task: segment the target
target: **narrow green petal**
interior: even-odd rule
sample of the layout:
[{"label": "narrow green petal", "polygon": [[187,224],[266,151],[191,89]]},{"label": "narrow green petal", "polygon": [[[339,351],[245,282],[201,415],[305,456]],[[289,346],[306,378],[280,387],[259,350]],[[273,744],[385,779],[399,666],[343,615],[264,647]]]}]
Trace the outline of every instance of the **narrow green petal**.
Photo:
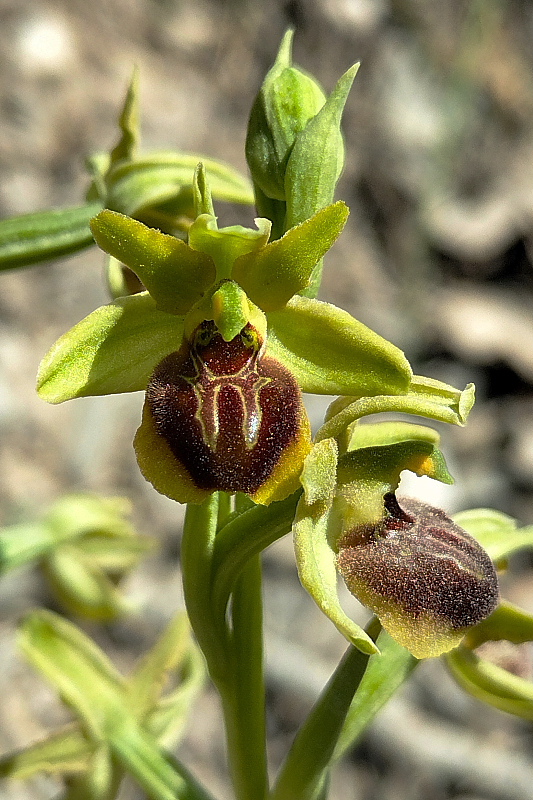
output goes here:
[{"label": "narrow green petal", "polygon": [[270,243],[256,253],[252,253],[239,257],[233,266],[232,277],[241,285],[252,301],[265,311],[277,310],[283,307],[293,295],[300,292],[308,286],[314,267],[329,249],[340,234],[348,218],[349,210],[344,203],[338,202],[321,210],[308,220],[290,230],[281,238]]},{"label": "narrow green petal", "polygon": [[284,309],[268,313],[268,351],[294,374],[304,392],[320,394],[374,395],[385,394],[401,394],[408,390],[411,377],[411,372],[408,361],[400,350],[344,311],[326,303],[302,297],[293,297]]},{"label": "narrow green petal", "polygon": [[146,293],[120,299],[93,312],[58,340],[41,362],[37,382],[38,392],[42,399],[52,403],[59,403],[74,397],[109,394],[141,390],[146,388],[151,373],[164,356],[180,347],[184,321],[179,317],[158,311],[154,300]]},{"label": "narrow green petal", "polygon": [[215,267],[210,257],[194,250],[181,240],[160,232],[124,215],[105,209],[90,222],[95,240],[100,247],[133,270],[156,301],[158,310],[173,314],[185,314],[215,280]]},{"label": "narrow green petal", "polygon": [[347,616],[341,606],[338,594],[336,556],[328,541],[329,515],[327,511],[321,515],[314,517],[312,509],[301,499],[298,509],[296,520],[293,527],[296,558],[300,581],[326,616],[332,621],[345,638],[361,651],[369,654],[377,652],[377,647],[364,630]]},{"label": "narrow green petal", "polygon": [[210,214],[202,214],[196,218],[189,231],[189,244],[195,251],[210,255],[217,267],[217,280],[227,279],[231,277],[232,267],[237,258],[246,254],[259,251],[266,245],[270,234],[271,224],[269,220],[256,218],[257,230],[252,229],[237,225],[218,229],[216,217]]}]

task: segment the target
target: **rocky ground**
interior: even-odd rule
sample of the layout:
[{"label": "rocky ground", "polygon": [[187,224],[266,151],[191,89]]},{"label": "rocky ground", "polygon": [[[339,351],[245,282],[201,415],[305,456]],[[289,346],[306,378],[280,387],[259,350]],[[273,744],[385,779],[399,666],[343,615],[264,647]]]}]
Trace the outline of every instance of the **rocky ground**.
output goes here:
[{"label": "rocky ground", "polygon": [[[327,261],[322,297],[342,306],[403,348],[418,371],[460,386],[474,380],[479,398],[467,429],[442,432],[445,452],[457,483],[445,492],[420,484],[408,488],[453,510],[488,505],[533,523],[533,6],[525,0],[441,0],[293,0],[286,2],[191,0],[0,0],[0,217],[81,202],[88,183],[83,158],[114,143],[116,115],[134,62],[141,70],[144,149],[173,147],[221,158],[245,172],[244,137],[248,110],[287,25],[296,27],[295,59],[330,90],[341,73],[356,60],[363,61],[344,115],[348,162],[337,194],[351,206],[349,226]],[[93,633],[124,670],[148,647],[181,600],[178,556],[181,510],[147,486],[137,472],[131,444],[142,406],[140,395],[91,398],[57,407],[47,406],[34,395],[34,378],[41,356],[63,331],[106,300],[100,253],[93,249],[66,260],[0,276],[0,525],[33,518],[63,492],[82,489],[132,498],[138,528],[161,539],[161,548],[133,575],[127,588],[139,611],[131,617]],[[406,689],[384,710],[333,780],[331,800],[530,800],[533,781],[532,726],[483,706],[458,691],[439,660],[424,664]],[[272,763],[277,763],[298,724],[345,647],[342,639],[299,587],[289,540],[266,553],[266,603]],[[52,602],[43,578],[32,569],[5,576],[0,583],[0,750],[5,752],[34,740],[68,718],[51,693],[18,656],[13,639],[17,620],[27,608]],[[181,755],[223,799],[231,796],[225,776],[216,699],[208,691],[197,706]],[[505,581],[506,596],[533,612],[533,560],[523,554]],[[31,784],[9,783],[0,792],[8,800],[51,800],[60,788],[44,778]],[[220,208],[221,221],[250,223],[252,212]],[[317,421],[325,404],[310,397],[310,411]],[[122,800],[142,797],[134,785],[126,785]]]}]

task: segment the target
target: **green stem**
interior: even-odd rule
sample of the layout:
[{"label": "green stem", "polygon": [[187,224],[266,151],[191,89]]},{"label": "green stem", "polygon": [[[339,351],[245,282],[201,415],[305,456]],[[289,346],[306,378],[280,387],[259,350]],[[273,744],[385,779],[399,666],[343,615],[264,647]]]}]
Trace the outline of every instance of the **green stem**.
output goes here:
[{"label": "green stem", "polygon": [[263,660],[262,581],[260,557],[256,556],[248,563],[236,584],[232,598],[231,616],[233,625],[233,649],[234,665],[231,691],[223,693],[222,697],[227,735],[228,756],[237,800],[262,800],[268,795],[268,778],[267,774],[265,700]]},{"label": "green stem", "polygon": [[315,800],[323,796],[323,786],[328,774],[329,768],[344,722],[354,695],[367,667],[369,656],[351,646],[342,659],[295,739],[280,773],[275,787],[271,795],[271,800]]},{"label": "green stem", "polygon": [[191,625],[199,645],[205,657],[210,675],[217,687],[222,683],[228,683],[228,654],[224,619],[216,625],[212,612],[211,593],[213,548],[217,531],[219,511],[219,496],[215,493],[200,505],[189,504],[186,511],[181,548],[181,557],[185,603]]}]

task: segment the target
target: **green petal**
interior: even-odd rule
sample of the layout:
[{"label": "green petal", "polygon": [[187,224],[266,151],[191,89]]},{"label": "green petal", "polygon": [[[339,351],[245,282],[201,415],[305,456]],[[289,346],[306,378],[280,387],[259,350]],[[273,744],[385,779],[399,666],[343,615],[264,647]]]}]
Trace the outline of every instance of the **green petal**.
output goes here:
[{"label": "green petal", "polygon": [[160,232],[124,215],[105,209],[90,222],[95,240],[100,247],[133,270],[156,301],[159,310],[173,314],[185,314],[215,280],[215,268],[211,258],[192,249],[180,239]]},{"label": "green petal", "polygon": [[329,512],[315,516],[312,508],[302,499],[299,505],[296,520],[293,527],[295,552],[300,581],[326,616],[331,620],[346,639],[363,652],[372,654],[377,652],[377,647],[364,630],[347,616],[341,606],[338,594],[338,583],[335,554],[328,542]]},{"label": "green petal", "polygon": [[122,298],[93,312],[58,340],[41,362],[37,382],[38,392],[42,399],[52,403],[58,403],[80,396],[99,395],[142,390],[146,388],[151,373],[164,356],[180,347],[184,322],[181,318],[158,311],[154,301],[146,292],[134,296]]},{"label": "green petal", "polygon": [[239,257],[252,252],[256,252],[265,246],[270,234],[271,224],[269,220],[260,218],[256,219],[257,231],[238,225],[218,229],[216,218],[210,214],[200,214],[192,225],[189,231],[189,244],[191,248],[211,256],[217,267],[217,280],[230,279],[234,262]]},{"label": "green petal", "polygon": [[294,374],[304,392],[320,394],[374,395],[383,394],[399,394],[407,391],[412,376],[408,361],[400,350],[344,311],[326,303],[302,297],[293,297],[284,309],[268,313],[268,351]]},{"label": "green petal", "polygon": [[344,203],[338,202],[323,209],[308,220],[290,230],[281,238],[270,243],[256,253],[252,253],[239,257],[233,266],[232,277],[241,285],[252,301],[265,311],[277,310],[283,307],[293,295],[300,292],[308,286],[314,267],[329,249],[340,234],[348,217],[349,211]]}]

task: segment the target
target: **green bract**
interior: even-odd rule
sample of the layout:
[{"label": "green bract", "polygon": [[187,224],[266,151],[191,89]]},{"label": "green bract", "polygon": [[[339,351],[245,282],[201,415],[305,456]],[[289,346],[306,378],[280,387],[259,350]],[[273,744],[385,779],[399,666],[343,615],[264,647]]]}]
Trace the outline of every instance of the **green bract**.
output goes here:
[{"label": "green bract", "polygon": [[[296,488],[301,465],[309,449],[309,429],[299,395],[300,391],[362,395],[405,393],[412,377],[409,365],[401,351],[336,307],[301,295],[309,285],[315,267],[343,229],[349,211],[342,202],[324,207],[309,219],[286,232],[282,238],[269,243],[270,221],[258,218],[256,230],[235,226],[218,229],[203,168],[198,169],[193,183],[197,215],[184,242],[116,212],[105,209],[90,222],[97,244],[136,273],[146,290],[137,295],[123,297],[95,311],[62,337],[44,358],[39,371],[38,391],[48,402],[61,402],[72,397],[148,389],[148,404],[136,444],[141,469],[160,491],[184,502],[199,502],[214,488],[247,491],[258,503],[281,499]],[[225,479],[222,461],[213,474],[197,476],[190,482],[191,466],[173,468],[184,448],[195,450],[195,442],[179,443],[165,421],[169,413],[175,420],[176,402],[209,404],[212,391],[215,405],[221,401],[242,404],[244,415],[235,432],[244,431],[242,478]],[[206,408],[198,434],[222,460],[225,426]],[[280,427],[288,441],[273,456],[275,422],[283,407],[289,415]],[[201,386],[202,395],[185,401],[188,386]],[[173,385],[172,398],[160,403],[162,387]],[[255,479],[243,478],[246,471],[258,473]],[[258,465],[271,459],[270,467]]]}]

